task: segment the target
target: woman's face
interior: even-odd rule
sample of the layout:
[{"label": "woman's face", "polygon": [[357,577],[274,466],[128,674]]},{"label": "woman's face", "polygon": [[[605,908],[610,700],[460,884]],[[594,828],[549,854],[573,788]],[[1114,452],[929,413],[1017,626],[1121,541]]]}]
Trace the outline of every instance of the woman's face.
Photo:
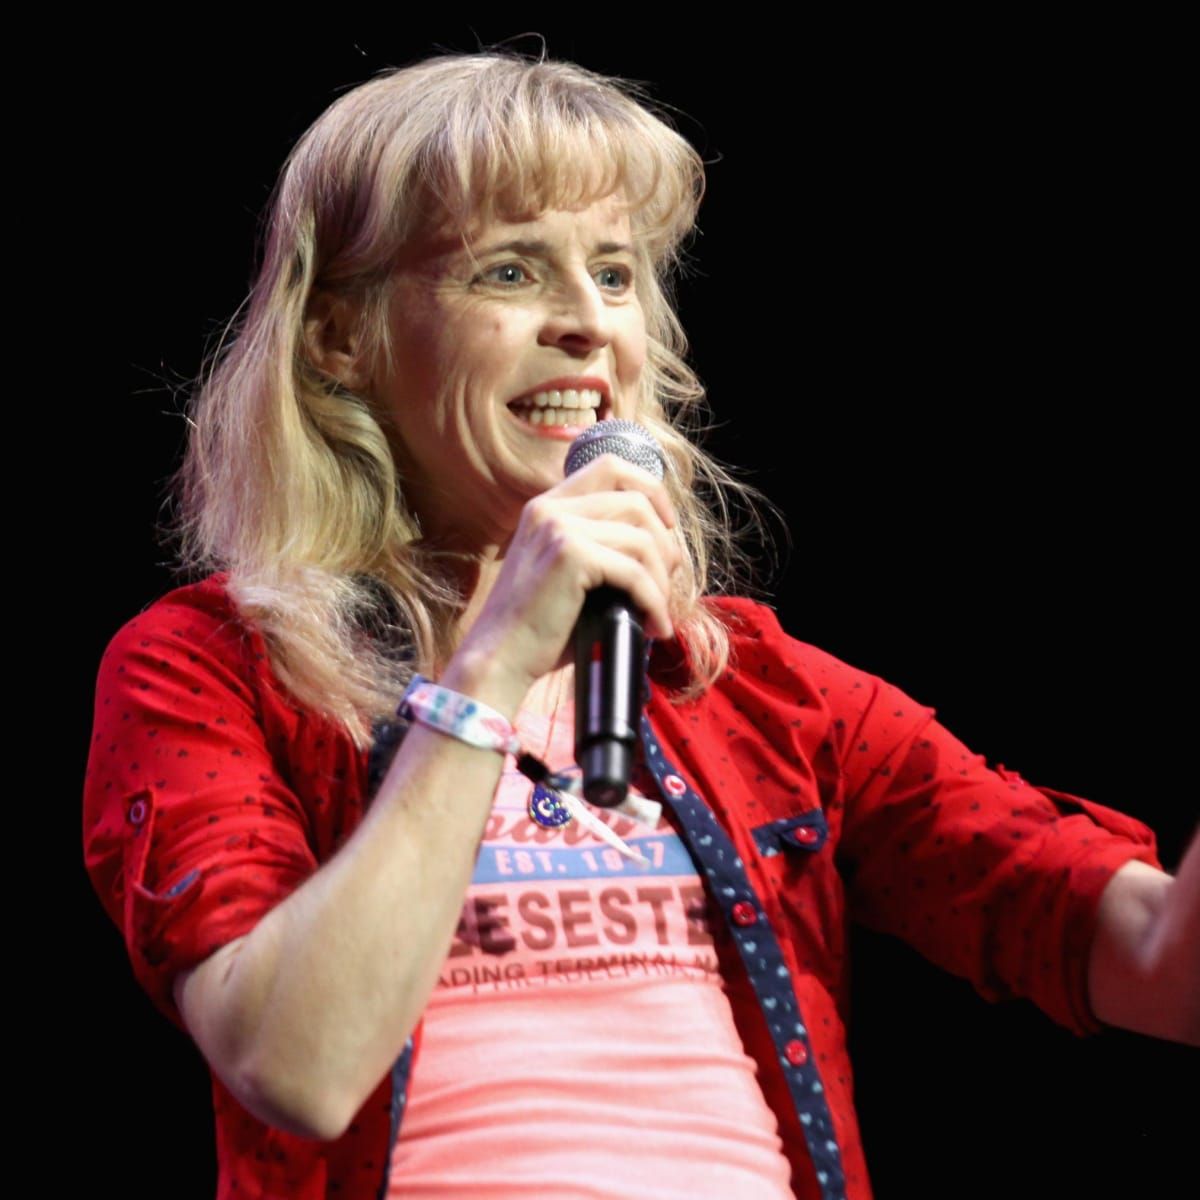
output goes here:
[{"label": "woman's face", "polygon": [[645,322],[634,279],[636,262],[628,218],[617,197],[609,197],[576,210],[548,210],[526,221],[477,223],[466,240],[452,234],[427,239],[406,256],[397,273],[391,311],[394,365],[377,398],[389,409],[400,444],[396,450],[406,497],[419,515],[424,532],[470,541],[502,541],[513,531],[524,503],[562,479],[566,450],[576,434],[599,418],[634,418],[647,344]]}]

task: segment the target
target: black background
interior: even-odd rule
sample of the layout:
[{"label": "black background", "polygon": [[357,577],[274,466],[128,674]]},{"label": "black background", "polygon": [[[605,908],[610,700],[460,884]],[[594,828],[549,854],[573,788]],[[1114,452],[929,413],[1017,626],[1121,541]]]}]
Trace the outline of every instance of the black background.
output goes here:
[{"label": "black background", "polygon": [[[552,56],[648,82],[710,164],[709,188],[679,305],[718,425],[708,444],[774,500],[793,546],[780,572],[762,578],[791,633],[898,684],[975,750],[1035,781],[1124,809],[1157,829],[1164,866],[1175,868],[1197,816],[1190,761],[1193,642],[1186,634],[1188,450],[1174,425],[1184,359],[1185,193],[1170,30],[887,25],[847,17],[842,28],[692,29],[685,35],[629,36],[542,24]],[[204,352],[241,301],[252,273],[257,222],[277,170],[295,138],[348,85],[442,47],[466,50],[511,36],[522,24],[403,22],[403,29],[259,39],[221,32],[149,37],[87,62],[81,123],[55,135],[73,165],[68,203],[83,237],[67,250],[67,279],[85,267],[95,286],[70,348],[89,359],[79,390],[78,542],[59,569],[91,580],[67,627],[69,769],[83,777],[95,663],[114,630],[171,583],[153,527],[183,440],[182,399]],[[858,934],[852,1039],[866,1152],[879,1195],[1177,1194],[1186,1109],[1195,1117],[1195,1055],[1171,1045],[1115,1032],[1081,1042],[1023,1003],[992,1007],[897,944]],[[207,1074],[194,1049],[158,1016],[131,979],[121,944],[77,868],[69,985],[86,999],[86,1020],[72,1021],[66,1049],[89,1105],[79,1161],[124,1196],[212,1196],[215,1174]],[[64,806],[62,841],[78,863],[78,807]]]}]

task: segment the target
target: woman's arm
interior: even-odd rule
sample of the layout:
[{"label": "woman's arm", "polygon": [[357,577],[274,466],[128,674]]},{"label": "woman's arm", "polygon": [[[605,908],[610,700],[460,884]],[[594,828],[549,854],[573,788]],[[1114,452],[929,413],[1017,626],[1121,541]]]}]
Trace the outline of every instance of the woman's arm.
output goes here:
[{"label": "woman's arm", "polygon": [[[503,762],[501,755],[476,749],[416,725],[409,732],[363,822],[335,857],[262,919],[250,934],[228,945],[176,981],[175,994],[186,1025],[212,1067],[246,1109],[268,1123],[301,1135],[329,1139],[339,1136],[371,1090],[378,1084],[419,1019],[450,945]],[[444,684],[513,715],[522,697],[488,662],[458,662],[442,676]]]},{"label": "woman's arm", "polygon": [[1103,1023],[1200,1047],[1200,834],[1196,835],[1186,853],[1175,878],[1142,862],[1130,861],[1116,871],[1100,899],[1097,929],[1088,962],[1089,999],[1095,1016]]},{"label": "woman's arm", "polygon": [[[339,1136],[386,1073],[419,1019],[448,953],[503,763],[502,755],[473,748],[418,725],[408,732],[365,819],[338,853],[259,920],[252,930],[176,980],[175,997],[184,1021],[212,1068],[244,1106],[262,1120],[301,1135],[330,1139]],[[533,681],[558,665],[587,591],[604,583],[625,589],[648,615],[652,634],[670,637],[670,577],[682,554],[670,528],[676,523],[664,486],[635,466],[605,455],[527,505],[499,575],[462,646],[439,681],[512,717]]]}]

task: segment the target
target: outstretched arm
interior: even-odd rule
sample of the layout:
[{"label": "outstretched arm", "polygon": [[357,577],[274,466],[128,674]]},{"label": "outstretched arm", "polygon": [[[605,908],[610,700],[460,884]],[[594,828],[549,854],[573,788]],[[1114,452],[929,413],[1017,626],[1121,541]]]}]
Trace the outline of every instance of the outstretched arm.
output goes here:
[{"label": "outstretched arm", "polygon": [[1089,997],[1094,1014],[1103,1023],[1200,1047],[1200,832],[1196,833],[1174,877],[1136,860],[1127,863],[1115,872],[1100,900],[1097,930],[1089,958],[1088,975]]}]

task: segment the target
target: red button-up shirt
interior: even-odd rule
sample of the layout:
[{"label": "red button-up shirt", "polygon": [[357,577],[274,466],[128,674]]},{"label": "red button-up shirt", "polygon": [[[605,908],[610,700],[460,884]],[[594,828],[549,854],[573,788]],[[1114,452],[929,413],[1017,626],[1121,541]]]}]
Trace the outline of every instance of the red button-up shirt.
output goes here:
[{"label": "red button-up shirt", "polygon": [[[1134,857],[1157,866],[1154,836],[1143,823],[1086,800],[1028,784],[1011,770],[990,768],[901,690],[783,633],[770,609],[746,600],[719,599],[734,634],[732,668],[697,701],[674,704],[683,658],[674,643],[655,647],[642,745],[646,763],[710,893],[718,958],[738,1029],[777,1120],[798,1197],[871,1196],[856,1123],[846,1045],[848,920],[897,935],[993,1000],[1024,995],[1077,1034],[1100,1029],[1087,1003],[1087,962],[1100,894],[1115,870]],[[117,633],[102,661],[84,804],[84,855],[95,888],[124,936],[135,974],[160,1009],[182,1028],[172,995],[173,977],[241,935],[330,858],[357,827],[398,730],[382,731],[373,765],[335,725],[292,701],[271,672],[262,638],[238,619],[219,576],[165,596]],[[402,1116],[412,1049],[370,1097],[342,1139],[322,1144],[267,1127],[243,1110],[214,1076],[220,1196],[365,1199],[379,1193]]]}]

